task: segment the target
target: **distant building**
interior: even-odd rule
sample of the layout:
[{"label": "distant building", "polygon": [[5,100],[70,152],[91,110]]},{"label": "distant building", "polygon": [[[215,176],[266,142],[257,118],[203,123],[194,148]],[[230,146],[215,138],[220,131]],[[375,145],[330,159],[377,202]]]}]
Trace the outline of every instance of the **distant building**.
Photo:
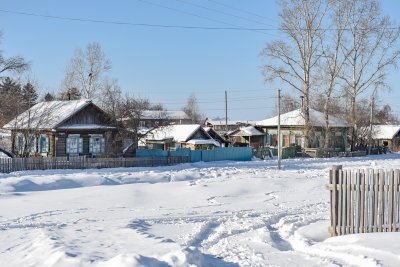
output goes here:
[{"label": "distant building", "polygon": [[174,150],[180,148],[189,148],[193,150],[200,149],[210,149],[214,147],[219,147],[220,143],[213,139],[200,125],[196,124],[189,124],[187,125],[178,125],[162,126],[153,130],[145,135],[140,141],[142,147],[145,147],[151,149]]},{"label": "distant building", "polygon": [[215,131],[223,137],[226,133],[231,132],[238,129],[242,127],[251,126],[255,125],[256,121],[246,121],[234,120],[236,121],[228,120],[227,122],[224,120],[211,120],[207,118],[204,123],[204,126],[212,128]]},{"label": "distant building", "polygon": [[[373,125],[372,128],[371,138],[372,140],[371,146],[376,147],[383,147],[393,152],[399,152],[400,150],[400,125]],[[368,145],[369,130],[370,129],[366,127],[366,136],[365,141]]]},{"label": "distant building", "polygon": [[47,157],[83,155],[101,157],[114,157],[122,153],[122,145],[115,122],[101,109],[89,100],[73,100],[69,101],[57,101],[41,102],[19,115],[2,127],[11,131],[12,151],[16,156],[43,156]]},{"label": "distant building", "polygon": [[[297,109],[280,115],[280,122],[282,138],[282,146],[285,147],[296,145],[304,149],[305,139],[304,133],[305,131],[305,123],[304,116],[301,109]],[[345,151],[347,144],[347,134],[349,127],[348,123],[344,120],[333,116],[329,116],[329,122],[331,134],[330,149],[337,151]],[[325,135],[325,127],[324,129],[325,122],[323,113],[313,109],[310,109],[310,121],[312,134],[311,139],[311,147],[316,148],[323,148]],[[272,146],[277,146],[278,138],[277,139],[278,116],[277,116],[263,120],[257,122],[256,125],[262,128],[268,136],[267,143]]]},{"label": "distant building", "polygon": [[241,146],[257,148],[262,147],[265,145],[266,141],[266,135],[262,130],[258,129],[254,126],[248,126],[246,127],[242,127],[231,132],[227,134],[232,144],[232,146]]},{"label": "distant building", "polygon": [[169,125],[190,124],[192,120],[188,117],[184,111],[179,111],[157,110],[147,110],[145,111],[144,111],[141,118],[140,119],[139,126],[145,128],[152,128],[163,125]]}]

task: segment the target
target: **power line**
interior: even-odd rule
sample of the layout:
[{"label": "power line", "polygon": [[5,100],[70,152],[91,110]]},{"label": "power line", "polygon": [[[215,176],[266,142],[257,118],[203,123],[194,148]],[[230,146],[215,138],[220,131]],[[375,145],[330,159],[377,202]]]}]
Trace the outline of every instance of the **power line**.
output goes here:
[{"label": "power line", "polygon": [[213,30],[233,30],[246,31],[250,31],[263,30],[261,29],[252,28],[232,27],[212,27],[196,26],[174,25],[159,24],[139,23],[135,23],[120,21],[101,20],[89,19],[70,17],[50,15],[41,14],[26,12],[16,11],[10,10],[0,9],[0,12],[27,16],[38,17],[52,19],[80,22],[100,23],[103,24],[121,25],[128,26],[140,26],[144,27],[165,28],[190,29]]},{"label": "power line", "polygon": [[[266,88],[264,89],[258,89],[240,90],[228,90],[229,93],[243,93],[254,92],[263,93],[272,92],[276,91],[276,89]],[[144,91],[137,91],[138,94],[146,93],[147,94],[166,94],[170,95],[171,93],[172,92],[168,90],[156,91],[151,90],[148,90]],[[201,95],[214,95],[219,92],[215,90],[213,91],[201,91]],[[220,91],[220,93],[223,93],[223,91]]]},{"label": "power line", "polygon": [[[228,108],[228,111],[232,111],[245,110],[259,110],[275,108],[275,107],[264,106],[262,107],[255,107],[239,108],[235,107],[234,109],[232,108]],[[206,111],[225,111],[225,108],[207,108],[203,110]]]},{"label": "power line", "polygon": [[265,23],[257,20],[251,19],[241,16],[240,16],[230,13],[216,9],[193,3],[185,1],[186,0],[175,0],[182,3],[193,6],[210,11],[211,11],[222,14],[228,16],[234,17],[243,20],[256,23],[274,27],[274,26]]},{"label": "power line", "polygon": [[[281,31],[281,28],[264,28],[246,27],[242,27],[234,25],[231,27],[214,27],[198,26],[176,25],[161,24],[141,23],[136,23],[121,21],[101,20],[81,18],[70,17],[50,15],[41,14],[28,12],[16,11],[12,10],[0,9],[0,12],[4,13],[44,18],[51,19],[70,21],[81,22],[85,22],[116,25],[131,26],[142,27],[165,28],[185,29],[214,30],[222,30],[245,31],[253,31],[265,34],[268,34],[261,31]],[[400,26],[396,27],[376,27],[370,29],[377,30],[399,30]],[[327,31],[332,30],[338,30],[338,28],[322,28],[318,30],[323,30]],[[301,30],[305,31],[309,29],[303,29],[301,28],[296,30]],[[343,28],[340,30],[352,30],[347,28]],[[365,30],[364,28],[360,28],[359,31]],[[198,15],[192,14],[196,16]],[[137,0],[142,1],[144,0]]]},{"label": "power line", "polygon": [[[259,97],[255,97],[253,98],[228,98],[228,101],[231,102],[235,102],[252,101],[256,100],[260,101],[264,101],[266,98],[259,99],[261,98]],[[197,103],[202,104],[212,104],[223,103],[226,101],[222,100],[217,100],[209,101],[205,100],[207,101],[197,101]],[[184,105],[187,103],[181,102],[163,102],[163,104],[169,104],[180,105]],[[276,100],[276,96],[267,98],[268,99]]]},{"label": "power line", "polygon": [[[148,4],[152,5],[166,9],[192,16],[199,18],[204,19],[215,22],[219,23],[233,27],[238,28],[243,28],[243,27],[230,23],[220,20],[207,17],[203,16],[193,13],[178,9],[170,7],[147,0],[136,0],[147,4]],[[193,4],[182,1],[180,2],[183,2],[190,5],[190,4],[198,7],[207,8],[200,5]],[[268,36],[268,33],[263,32],[260,30],[255,29],[254,31],[263,34],[267,34]],[[176,0],[178,1],[180,0]]]},{"label": "power line", "polygon": [[234,10],[245,13],[250,15],[255,16],[262,19],[266,19],[274,22],[278,22],[276,20],[257,14],[256,13],[241,9],[235,7],[222,3],[215,0],[209,0],[207,1],[212,2],[221,6],[223,6],[231,9]]}]

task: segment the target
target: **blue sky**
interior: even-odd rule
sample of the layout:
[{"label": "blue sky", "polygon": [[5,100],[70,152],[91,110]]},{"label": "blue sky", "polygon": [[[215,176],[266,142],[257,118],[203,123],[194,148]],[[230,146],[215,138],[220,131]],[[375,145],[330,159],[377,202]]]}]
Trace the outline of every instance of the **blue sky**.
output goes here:
[{"label": "blue sky", "polygon": [[[267,42],[278,37],[279,33],[275,31],[262,32],[249,31],[189,29],[166,28],[74,21],[22,15],[0,11],[0,30],[4,33],[0,48],[5,56],[21,55],[32,63],[31,74],[37,81],[42,91],[58,91],[64,76],[64,71],[76,48],[84,49],[89,42],[98,42],[106,55],[112,62],[112,71],[108,74],[112,78],[117,79],[123,91],[135,96],[145,97],[154,103],[160,103],[170,110],[180,110],[186,103],[187,98],[194,92],[198,100],[200,111],[211,118],[225,116],[224,90],[228,90],[228,118],[234,120],[260,120],[273,115],[277,87],[265,83],[260,70],[263,62],[258,55]],[[0,9],[5,10],[53,16],[118,22],[209,27],[278,28],[278,10],[274,0],[204,0],[200,1],[188,0],[126,0],[114,1],[92,0],[46,1],[42,0],[28,1],[2,0]],[[390,73],[389,81],[392,87],[392,92],[381,95],[382,100],[391,104],[393,109],[400,115],[400,104],[394,100],[398,97],[399,70]],[[399,22],[400,0],[382,0],[384,12]],[[289,88],[281,88],[288,93],[293,93]]]}]

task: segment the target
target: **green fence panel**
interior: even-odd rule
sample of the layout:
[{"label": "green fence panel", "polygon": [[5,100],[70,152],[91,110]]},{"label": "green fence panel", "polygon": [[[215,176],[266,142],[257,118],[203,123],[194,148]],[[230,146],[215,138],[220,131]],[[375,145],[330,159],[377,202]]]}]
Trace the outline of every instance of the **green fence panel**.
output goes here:
[{"label": "green fence panel", "polygon": [[157,149],[137,149],[136,152],[136,157],[167,157],[168,155],[168,151]]},{"label": "green fence panel", "polygon": [[194,151],[190,151],[190,155],[189,160],[191,162],[198,162],[202,161],[202,151],[200,150],[192,150]]}]

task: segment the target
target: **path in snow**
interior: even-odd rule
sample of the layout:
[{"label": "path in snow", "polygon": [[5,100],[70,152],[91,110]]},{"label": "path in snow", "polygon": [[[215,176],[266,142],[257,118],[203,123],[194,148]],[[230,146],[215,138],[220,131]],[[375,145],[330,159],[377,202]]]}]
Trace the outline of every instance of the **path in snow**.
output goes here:
[{"label": "path in snow", "polygon": [[[291,266],[400,266],[400,260],[397,254],[400,245],[394,242],[399,234],[383,235],[376,241],[376,235],[356,235],[344,237],[328,238],[329,211],[328,192],[325,188],[328,178],[328,170],[332,164],[341,164],[345,167],[400,167],[400,159],[397,154],[384,157],[366,158],[307,160],[288,160],[283,162],[283,170],[277,172],[274,161],[234,162],[187,164],[171,167],[91,170],[83,171],[48,171],[22,172],[0,176],[0,231],[0,262],[7,262],[9,266],[188,266]],[[380,249],[376,244],[391,243],[391,248]],[[75,185],[70,189],[60,189],[67,185]]]}]

